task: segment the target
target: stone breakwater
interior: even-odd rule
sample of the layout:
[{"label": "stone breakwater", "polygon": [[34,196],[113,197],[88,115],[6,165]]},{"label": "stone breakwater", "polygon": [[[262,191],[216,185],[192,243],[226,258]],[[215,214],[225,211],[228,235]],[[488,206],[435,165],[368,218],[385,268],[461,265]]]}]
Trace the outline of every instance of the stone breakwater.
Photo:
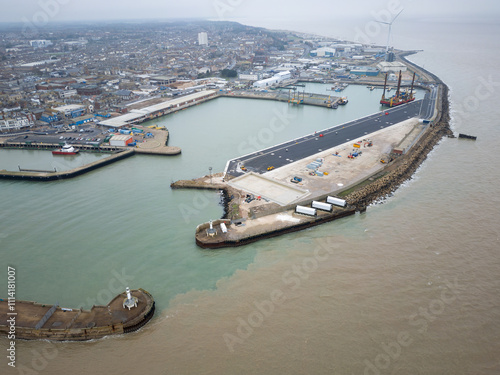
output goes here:
[{"label": "stone breakwater", "polygon": [[388,172],[382,177],[370,184],[354,191],[345,197],[346,201],[351,205],[356,207],[359,211],[363,211],[371,203],[392,193],[399,188],[401,184],[410,179],[422,162],[426,159],[427,155],[444,136],[454,137],[449,127],[449,112],[448,89],[446,85],[442,84],[440,116],[432,127],[426,132],[418,143],[411,150],[408,154],[401,157],[401,159],[396,161],[392,168],[388,167]]},{"label": "stone breakwater", "polygon": [[[200,178],[189,180],[181,180],[171,183],[170,187],[173,189],[187,189],[210,190],[218,190],[222,192],[222,198],[223,214],[221,219],[227,219],[232,220],[240,218],[239,203],[240,197],[243,193],[223,183],[214,182],[210,183],[210,176],[204,176]],[[212,175],[212,179],[222,179],[223,173],[219,173]]]}]

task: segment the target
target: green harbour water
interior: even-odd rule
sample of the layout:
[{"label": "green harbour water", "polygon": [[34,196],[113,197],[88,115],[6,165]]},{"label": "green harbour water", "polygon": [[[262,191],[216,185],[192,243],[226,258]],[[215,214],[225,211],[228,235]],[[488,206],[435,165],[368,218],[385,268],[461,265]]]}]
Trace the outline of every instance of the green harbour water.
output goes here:
[{"label": "green harbour water", "polygon": [[[179,293],[195,290],[213,289],[219,279],[230,276],[238,269],[245,269],[254,258],[258,249],[274,240],[238,248],[213,251],[200,249],[193,243],[196,225],[222,216],[221,196],[215,192],[188,190],[172,190],[169,185],[175,180],[195,178],[208,174],[211,166],[214,173],[223,171],[226,161],[237,156],[376,112],[380,109],[378,102],[380,90],[371,91],[361,85],[351,85],[343,92],[352,100],[349,104],[336,110],[308,106],[294,107],[284,103],[261,100],[220,98],[156,120],[155,124],[167,126],[170,133],[169,145],[182,147],[182,155],[172,157],[137,155],[72,179],[50,182],[0,181],[3,200],[0,234],[1,252],[18,271],[18,298],[49,303],[57,301],[64,306],[90,308],[95,301],[103,305],[119,291],[115,289],[117,274],[124,274],[131,287],[142,287],[155,295],[159,309],[167,307],[170,299]],[[11,170],[21,160],[21,168],[72,168],[102,157],[98,154],[84,154],[73,157],[56,158],[48,151],[1,150],[0,168]],[[330,85],[307,83],[306,91],[320,93],[326,92]],[[252,116],[240,116],[250,112]]]},{"label": "green harbour water", "polygon": [[81,152],[76,155],[52,155],[51,150],[26,150],[13,149],[0,153],[0,170],[15,171],[19,171],[19,168],[24,169],[51,171],[55,170],[59,172],[66,171],[73,168],[83,166],[110,156],[110,154],[94,153],[89,153]]}]

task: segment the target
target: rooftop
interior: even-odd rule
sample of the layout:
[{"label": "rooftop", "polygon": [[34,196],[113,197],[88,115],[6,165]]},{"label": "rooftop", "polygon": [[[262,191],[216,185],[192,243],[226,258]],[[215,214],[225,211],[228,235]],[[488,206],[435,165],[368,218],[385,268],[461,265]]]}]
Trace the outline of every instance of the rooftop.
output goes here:
[{"label": "rooftop", "polygon": [[208,95],[214,94],[217,91],[211,90],[207,90],[188,95],[178,98],[170,100],[154,105],[140,109],[133,109],[130,113],[110,119],[106,120],[100,122],[100,126],[101,125],[112,127],[120,127],[128,125],[135,120],[153,113],[160,111],[183,104],[189,101],[193,101]]}]

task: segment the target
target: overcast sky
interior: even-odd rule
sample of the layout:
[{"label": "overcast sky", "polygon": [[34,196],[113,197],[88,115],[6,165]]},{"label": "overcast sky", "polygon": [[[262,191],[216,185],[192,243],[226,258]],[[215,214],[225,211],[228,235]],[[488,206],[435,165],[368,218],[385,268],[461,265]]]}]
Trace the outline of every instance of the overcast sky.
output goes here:
[{"label": "overcast sky", "polygon": [[436,18],[493,16],[500,20],[500,1],[495,0],[327,0],[179,0],[32,0],[0,0],[1,7],[0,22],[31,22],[39,25],[54,21],[83,20],[152,19],[198,17],[213,19],[250,20],[281,18],[300,23],[306,19],[310,22],[316,17],[335,21],[355,16],[361,18],[373,18],[385,11],[392,11],[404,7],[405,11],[401,17],[411,18],[428,17]]}]

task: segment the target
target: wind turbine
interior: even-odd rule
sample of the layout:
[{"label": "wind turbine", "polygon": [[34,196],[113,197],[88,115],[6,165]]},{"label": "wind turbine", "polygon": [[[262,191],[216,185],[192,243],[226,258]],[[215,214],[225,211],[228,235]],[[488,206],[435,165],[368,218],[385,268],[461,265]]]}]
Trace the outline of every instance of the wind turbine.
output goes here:
[{"label": "wind turbine", "polygon": [[389,49],[389,45],[391,33],[392,25],[393,23],[396,19],[403,11],[405,9],[402,9],[392,20],[391,22],[376,21],[380,23],[389,25],[387,42],[386,46],[386,50],[385,61],[387,61],[388,57]]}]

